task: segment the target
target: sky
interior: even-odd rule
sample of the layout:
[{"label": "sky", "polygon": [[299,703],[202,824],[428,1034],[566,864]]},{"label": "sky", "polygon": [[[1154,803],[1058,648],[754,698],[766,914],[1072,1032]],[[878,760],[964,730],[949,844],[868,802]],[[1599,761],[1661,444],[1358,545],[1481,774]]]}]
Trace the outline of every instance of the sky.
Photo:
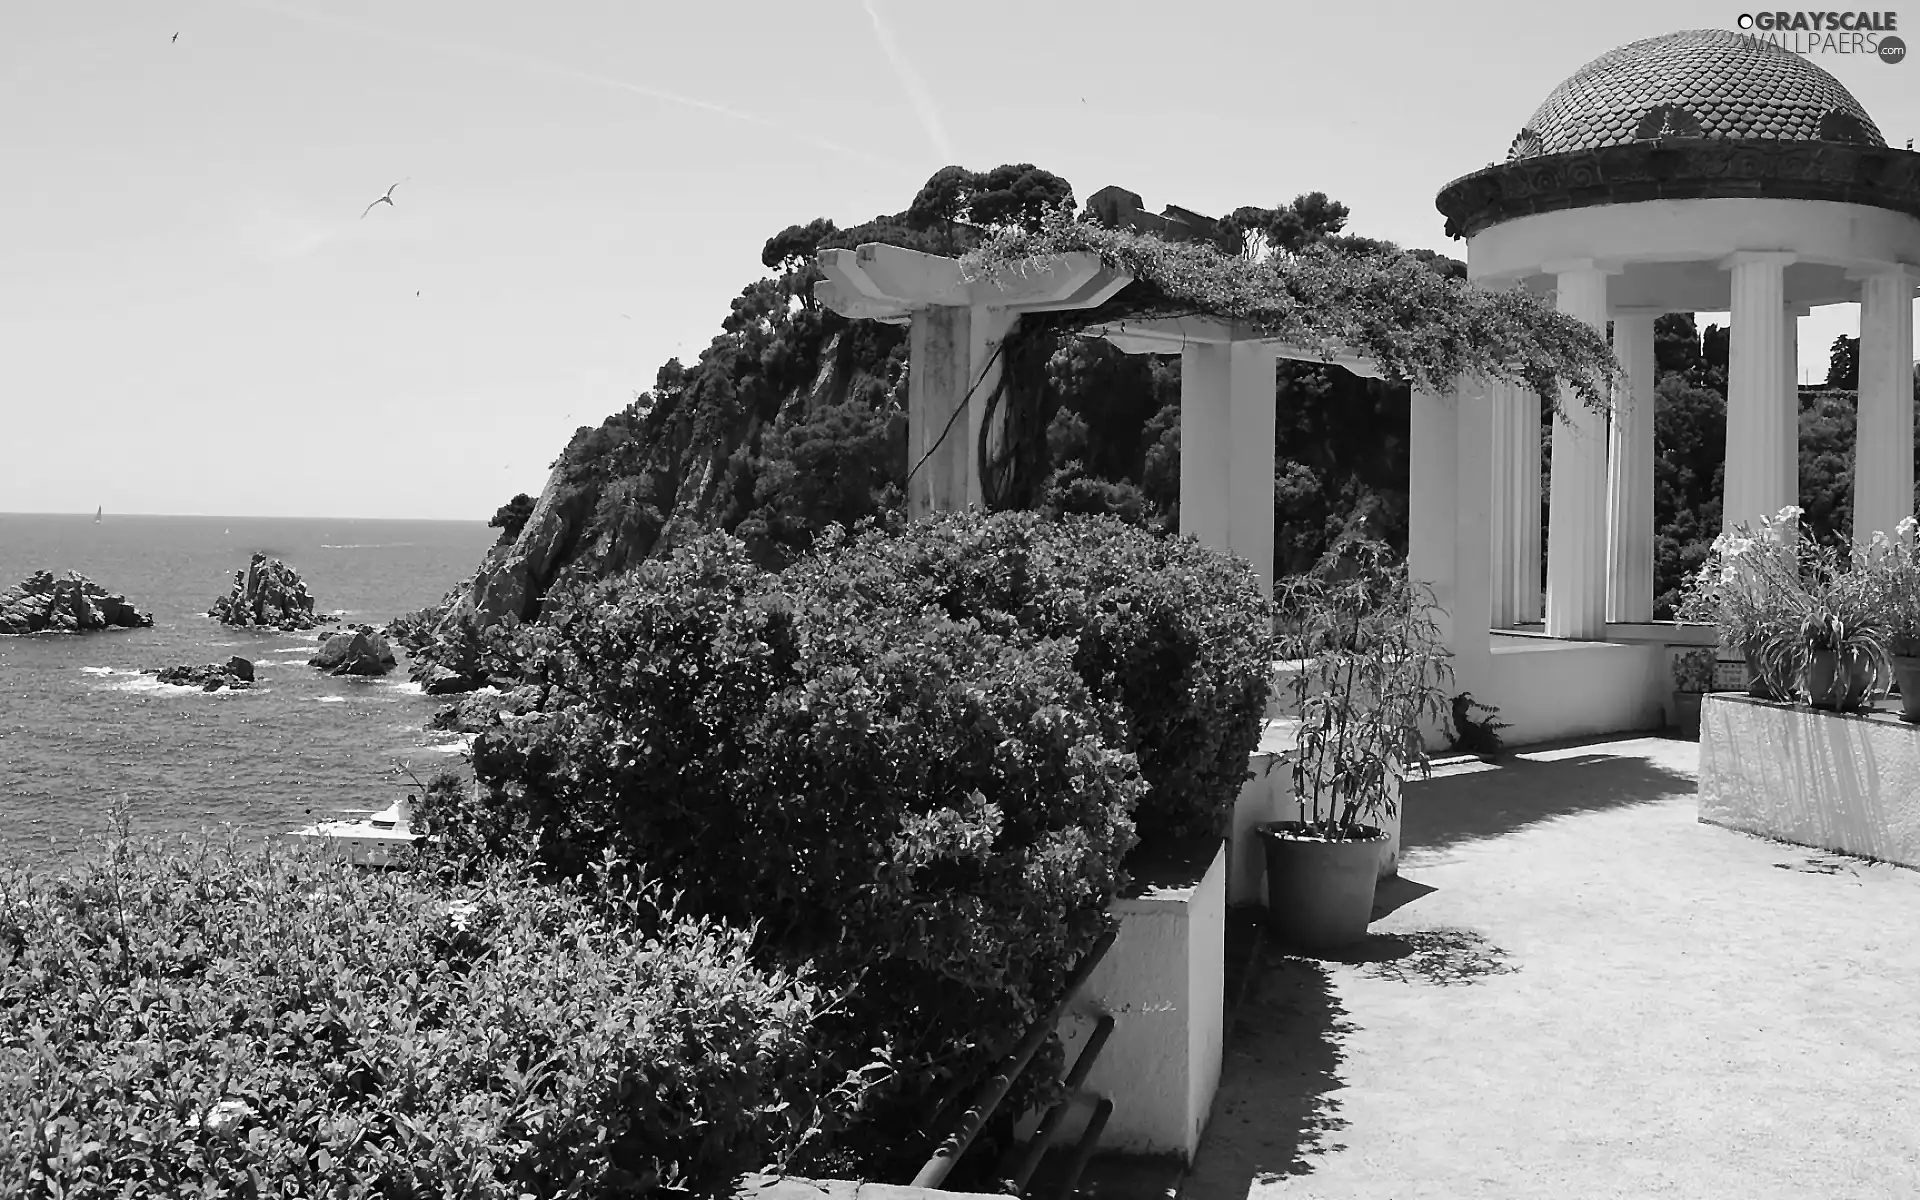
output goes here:
[{"label": "sky", "polygon": [[[837,0],[704,4],[593,0],[547,5],[478,0],[96,0],[12,5],[0,58],[0,511],[483,519],[517,491],[536,493],[571,432],[627,405],[672,355],[690,361],[713,336],[772,233],[822,215],[846,226],[901,209],[936,168],[1031,162],[1066,177],[1082,198],[1109,184],[1209,214],[1320,189],[1351,207],[1350,231],[1465,257],[1432,204],[1443,184],[1501,158],[1515,132],[1559,81],[1613,46],[1686,27],[1734,28],[1739,6],[1638,0],[1572,7],[1531,3],[1280,3]],[[1897,147],[1920,134],[1920,64],[1820,54]],[[1820,379],[1833,337],[1857,331],[1857,309],[1839,305],[1802,320],[1802,372]]]}]

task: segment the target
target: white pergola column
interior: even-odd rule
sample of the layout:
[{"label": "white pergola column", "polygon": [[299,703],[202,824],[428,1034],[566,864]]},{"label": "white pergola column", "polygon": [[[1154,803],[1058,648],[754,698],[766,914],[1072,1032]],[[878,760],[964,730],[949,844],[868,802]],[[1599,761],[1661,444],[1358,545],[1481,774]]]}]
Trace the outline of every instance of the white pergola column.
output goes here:
[{"label": "white pergola column", "polygon": [[[1411,391],[1408,568],[1412,578],[1431,586],[1440,612],[1437,619],[1443,642],[1453,654],[1454,692],[1467,691],[1484,701],[1493,703],[1489,630],[1492,610],[1491,540],[1486,536],[1492,509],[1493,388],[1475,377],[1464,377],[1452,393],[1438,394],[1415,385]],[[1428,730],[1431,746],[1445,745],[1441,730]]]},{"label": "white pergola column", "polygon": [[[1554,422],[1547,550],[1546,634],[1556,637],[1589,640],[1604,638],[1606,614],[1607,539],[1607,417],[1588,409],[1570,387],[1561,395],[1562,417]],[[1607,269],[1589,259],[1545,266],[1558,276],[1557,309],[1604,332],[1608,314]]]},{"label": "white pergola column", "polygon": [[1914,459],[1912,274],[1905,266],[1891,265],[1883,269],[1863,273],[1860,316],[1858,418],[1853,493],[1853,538],[1865,542],[1878,530],[1891,535],[1901,519],[1913,515]]},{"label": "white pergola column", "polygon": [[1606,621],[1621,623],[1650,623],[1653,613],[1653,517],[1655,381],[1654,324],[1657,311],[1630,309],[1616,311],[1613,317],[1613,348],[1626,376],[1615,392],[1609,431],[1607,514],[1607,580]]},{"label": "white pergola column", "polygon": [[1274,538],[1274,420],[1277,354],[1271,347],[1254,341],[1191,344],[1182,349],[1181,408],[1180,533],[1193,535],[1205,545],[1248,559],[1269,597],[1272,589]]},{"label": "white pergola column", "polygon": [[1784,269],[1795,257],[1788,252],[1760,251],[1734,254],[1721,263],[1731,271],[1729,371],[1722,530],[1744,523],[1753,526],[1793,502],[1797,492],[1794,440],[1788,436],[1784,402],[1789,382],[1784,293]]},{"label": "white pergola column", "polygon": [[1798,385],[1799,375],[1799,318],[1808,314],[1810,308],[1789,303],[1783,306],[1783,347],[1784,392],[1780,413],[1782,422],[1784,451],[1779,464],[1782,473],[1781,494],[1786,497],[1783,503],[1797,505],[1799,496],[1799,417],[1800,411]]},{"label": "white pergola column", "polygon": [[1542,620],[1540,479],[1541,475],[1541,399],[1538,393],[1521,385],[1500,381],[1488,385],[1492,447],[1490,513],[1492,569],[1491,620],[1493,628],[1509,628]]}]

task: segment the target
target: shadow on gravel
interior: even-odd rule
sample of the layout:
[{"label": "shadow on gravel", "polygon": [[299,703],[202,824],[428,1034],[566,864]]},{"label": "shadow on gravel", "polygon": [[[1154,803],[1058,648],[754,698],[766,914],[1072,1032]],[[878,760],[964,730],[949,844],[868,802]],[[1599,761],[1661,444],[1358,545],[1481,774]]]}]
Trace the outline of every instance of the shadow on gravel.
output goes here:
[{"label": "shadow on gravel", "polygon": [[1244,1200],[1255,1181],[1267,1182],[1312,1172],[1312,1156],[1346,1149],[1334,1139],[1347,1127],[1334,1094],[1341,1086],[1342,1042],[1354,1029],[1332,986],[1328,964],[1270,947],[1241,1007],[1226,1053],[1223,1075],[1195,1169],[1182,1190],[1183,1200]]},{"label": "shadow on gravel", "polygon": [[1552,818],[1650,803],[1695,791],[1695,778],[1640,758],[1595,753],[1544,761],[1510,757],[1499,759],[1494,768],[1407,782],[1403,785],[1402,850],[1438,849],[1469,841],[1497,837]]},{"label": "shadow on gravel", "polygon": [[1493,975],[1512,973],[1518,969],[1506,952],[1471,930],[1437,929],[1397,933],[1371,934],[1357,945],[1320,956],[1326,960],[1359,966],[1366,975],[1403,982],[1445,986],[1472,983]]}]

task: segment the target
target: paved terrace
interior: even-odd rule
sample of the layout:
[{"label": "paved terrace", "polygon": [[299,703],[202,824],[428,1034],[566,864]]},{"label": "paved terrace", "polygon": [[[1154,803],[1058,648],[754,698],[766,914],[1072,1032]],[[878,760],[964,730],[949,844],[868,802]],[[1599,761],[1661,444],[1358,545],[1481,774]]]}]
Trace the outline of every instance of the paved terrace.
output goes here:
[{"label": "paved terrace", "polygon": [[1646,737],[1521,754],[1497,766],[1463,763],[1407,788],[1401,880],[1384,883],[1370,940],[1335,960],[1262,951],[1228,1040],[1224,1079],[1185,1200],[1521,1197],[1875,1198],[1920,1196],[1920,872],[1827,855],[1698,824],[1694,808],[1696,744]]}]

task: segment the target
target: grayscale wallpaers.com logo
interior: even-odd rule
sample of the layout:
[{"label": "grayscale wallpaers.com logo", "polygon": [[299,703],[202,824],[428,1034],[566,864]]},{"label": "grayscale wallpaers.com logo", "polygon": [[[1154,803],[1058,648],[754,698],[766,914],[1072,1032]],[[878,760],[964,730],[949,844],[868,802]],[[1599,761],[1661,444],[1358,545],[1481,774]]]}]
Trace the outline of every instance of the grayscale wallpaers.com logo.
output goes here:
[{"label": "grayscale wallpaers.com logo", "polygon": [[1736,21],[1738,29],[1757,40],[1801,54],[1871,54],[1890,64],[1903,61],[1907,51],[1903,40],[1896,34],[1898,13],[1892,12],[1766,12],[1741,14]]}]

